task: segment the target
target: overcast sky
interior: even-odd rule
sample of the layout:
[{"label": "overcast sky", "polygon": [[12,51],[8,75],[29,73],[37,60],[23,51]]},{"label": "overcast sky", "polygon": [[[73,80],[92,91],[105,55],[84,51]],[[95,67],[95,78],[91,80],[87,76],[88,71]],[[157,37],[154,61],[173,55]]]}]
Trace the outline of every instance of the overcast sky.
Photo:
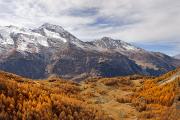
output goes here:
[{"label": "overcast sky", "polygon": [[163,52],[170,55],[174,55],[180,52],[180,0],[0,0],[0,25],[3,26],[12,24],[13,25],[25,27],[32,27],[39,26],[46,22],[59,25],[63,27],[77,37],[84,41],[96,39],[105,36],[111,37],[115,39],[120,39],[129,42],[133,43],[138,46],[153,51],[158,51]]}]

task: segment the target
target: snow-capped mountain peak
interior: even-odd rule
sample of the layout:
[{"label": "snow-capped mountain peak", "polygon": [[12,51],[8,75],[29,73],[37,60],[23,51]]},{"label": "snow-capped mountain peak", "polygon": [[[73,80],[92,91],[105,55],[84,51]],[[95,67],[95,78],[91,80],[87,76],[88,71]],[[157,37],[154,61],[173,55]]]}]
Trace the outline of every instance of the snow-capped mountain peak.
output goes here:
[{"label": "snow-capped mountain peak", "polygon": [[122,51],[136,51],[141,49],[137,47],[125,42],[121,40],[116,40],[109,37],[103,37],[103,38],[93,41],[93,42],[96,46],[108,49],[114,49]]},{"label": "snow-capped mountain peak", "polygon": [[33,30],[35,32],[47,37],[51,38],[55,38],[60,40],[64,42],[81,41],[78,39],[70,33],[64,29],[60,26],[59,25],[55,25],[48,23],[46,23],[42,25],[38,28]]},{"label": "snow-capped mountain peak", "polygon": [[11,26],[0,27],[0,52],[7,51],[10,49],[14,49],[20,52],[38,53],[44,49],[45,48],[61,48],[64,44],[68,43],[67,42],[83,48],[83,42],[78,39],[70,33],[62,28],[61,26],[46,23],[36,29],[31,30],[33,29],[22,28],[14,26],[11,25]]},{"label": "snow-capped mountain peak", "polygon": [[48,23],[45,23],[39,27],[39,29],[43,29],[42,28],[52,31],[60,33],[65,32],[65,31],[61,26]]}]

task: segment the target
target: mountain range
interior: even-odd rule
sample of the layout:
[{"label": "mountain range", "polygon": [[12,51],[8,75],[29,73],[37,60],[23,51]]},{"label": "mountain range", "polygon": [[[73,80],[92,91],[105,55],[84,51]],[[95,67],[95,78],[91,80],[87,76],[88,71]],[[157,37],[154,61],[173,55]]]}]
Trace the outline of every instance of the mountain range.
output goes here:
[{"label": "mountain range", "polygon": [[180,60],[174,58],[159,52],[151,52],[135,46],[131,44],[125,42],[121,40],[116,40],[109,37],[105,37],[88,42],[84,42],[65,30],[60,26],[46,23],[41,26],[35,29],[31,29],[21,28],[14,26],[10,26],[0,27],[0,69],[9,72],[24,76],[25,77],[36,79],[46,78],[52,75],[57,75],[67,79],[71,79],[78,80],[89,77],[94,76],[110,77],[117,76],[121,76],[133,74],[160,75],[174,69],[180,65]]}]

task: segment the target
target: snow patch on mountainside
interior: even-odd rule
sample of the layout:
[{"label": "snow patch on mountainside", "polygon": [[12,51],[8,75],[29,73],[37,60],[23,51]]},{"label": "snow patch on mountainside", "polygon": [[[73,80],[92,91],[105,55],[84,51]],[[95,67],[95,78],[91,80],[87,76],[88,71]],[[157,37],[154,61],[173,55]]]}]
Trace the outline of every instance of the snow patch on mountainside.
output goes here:
[{"label": "snow patch on mountainside", "polygon": [[22,43],[18,45],[17,50],[24,51],[28,50],[27,49],[27,44],[23,43],[22,45]]},{"label": "snow patch on mountainside", "polygon": [[63,42],[67,42],[67,40],[66,39],[61,37],[59,34],[60,33],[53,32],[46,29],[43,29],[47,37],[59,39],[63,41]]},{"label": "snow patch on mountainside", "polygon": [[48,47],[49,45],[47,41],[47,38],[43,37],[38,37],[37,40],[38,38],[38,43],[43,46]]},{"label": "snow patch on mountainside", "polygon": [[[18,51],[22,52],[27,51],[25,52],[35,53],[39,52],[39,50],[38,45],[42,46],[47,47],[49,46],[47,40],[47,38],[38,33],[33,32],[32,30],[23,28],[19,28],[15,26],[6,26],[4,27],[0,27],[0,44],[1,46],[14,45],[15,49]],[[5,46],[4,48],[6,48]]]},{"label": "snow patch on mountainside", "polygon": [[127,44],[122,44],[122,47],[127,50],[139,50],[137,48],[131,45]]}]

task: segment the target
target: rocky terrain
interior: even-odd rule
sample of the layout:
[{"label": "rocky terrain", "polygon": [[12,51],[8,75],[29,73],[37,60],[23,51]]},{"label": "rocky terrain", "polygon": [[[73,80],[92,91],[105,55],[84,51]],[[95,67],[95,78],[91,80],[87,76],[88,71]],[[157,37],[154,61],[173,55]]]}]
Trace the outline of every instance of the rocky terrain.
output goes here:
[{"label": "rocky terrain", "polygon": [[104,77],[121,76],[135,74],[154,75],[156,76],[167,72],[174,69],[180,65],[180,60],[175,59],[171,57],[161,53],[150,52],[140,48],[132,45],[121,40],[115,40],[109,37],[103,37],[103,38],[88,42],[84,42],[65,30],[60,26],[46,23],[39,27],[35,29],[31,29],[21,28],[14,26],[10,26],[0,27],[0,69],[9,72],[24,76],[25,77],[36,79],[46,78],[51,75],[60,76],[67,79],[80,80],[93,76],[100,76]]}]

